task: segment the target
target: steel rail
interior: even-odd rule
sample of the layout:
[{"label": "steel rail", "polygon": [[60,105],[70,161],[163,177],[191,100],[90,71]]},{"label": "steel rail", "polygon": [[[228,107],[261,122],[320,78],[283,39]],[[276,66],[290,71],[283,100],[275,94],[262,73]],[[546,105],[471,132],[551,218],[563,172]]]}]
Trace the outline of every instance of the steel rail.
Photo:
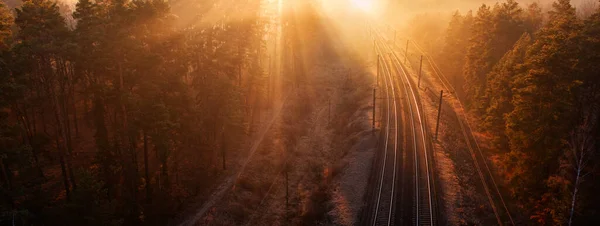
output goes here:
[{"label": "steel rail", "polygon": [[[378,191],[377,196],[377,202],[375,212],[373,218],[372,225],[376,225],[377,221],[377,217],[379,213],[379,209],[381,201],[382,191],[384,183],[387,161],[388,144],[389,140],[390,120],[390,102],[392,98],[389,97],[389,90],[387,79],[384,79],[384,84],[386,96],[387,103],[386,104],[387,109],[386,118],[385,132],[384,151],[384,157],[382,163],[381,173]],[[386,74],[383,71],[382,74]]]},{"label": "steel rail", "polygon": [[[432,179],[430,171],[429,173],[430,162],[428,156],[429,155],[427,145],[426,136],[425,122],[424,116],[421,112],[420,106],[418,102],[417,95],[415,94],[414,87],[410,81],[408,75],[398,57],[391,46],[383,41],[384,45],[393,57],[393,63],[395,63],[397,72],[402,75],[402,84],[405,88],[405,93],[409,100],[410,111],[412,120],[413,138],[416,139],[416,136],[414,123],[413,106],[416,110],[419,125],[420,124],[421,135],[423,147],[423,152],[425,164],[427,183],[427,188],[429,220],[430,225],[434,225],[434,211],[433,200],[434,192],[432,192]],[[418,155],[416,152],[415,157],[415,173],[417,176],[417,180],[415,184],[415,189],[417,204],[416,211],[416,223],[418,226],[421,222],[420,215],[422,206],[419,206],[420,191],[419,190],[420,183],[418,180],[419,175],[418,164],[419,166]],[[417,150],[417,143],[416,140],[414,141],[415,153]],[[377,32],[382,39],[386,40],[380,32]]]},{"label": "steel rail", "polygon": [[[394,152],[392,170],[391,168],[392,176],[391,187],[389,201],[389,209],[387,215],[387,225],[392,225],[392,220],[395,192],[397,166],[398,138],[398,115],[397,110],[398,108],[396,98],[395,99],[396,93],[395,88],[392,83],[391,72],[385,60],[382,60],[382,66],[385,70],[382,72],[386,89],[387,101],[387,117],[384,153],[384,158],[377,197],[377,203],[375,213],[374,213],[372,225],[377,225],[380,208],[382,201],[382,192],[383,190],[386,172],[386,166],[388,166],[387,155],[390,137],[390,128],[394,129]],[[394,126],[390,127],[390,113],[393,111],[389,109],[392,104],[393,108]],[[378,45],[375,46],[377,52],[384,57],[383,53]],[[391,92],[391,98],[390,95],[390,90]]]}]

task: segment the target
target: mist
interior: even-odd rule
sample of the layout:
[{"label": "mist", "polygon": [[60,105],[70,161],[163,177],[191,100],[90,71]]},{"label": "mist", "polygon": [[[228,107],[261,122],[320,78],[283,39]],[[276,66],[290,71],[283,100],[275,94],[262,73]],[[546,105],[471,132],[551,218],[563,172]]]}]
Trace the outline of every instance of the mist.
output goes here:
[{"label": "mist", "polygon": [[[402,0],[398,1],[390,0],[382,0],[379,4],[385,12],[380,15],[386,15],[395,25],[404,26],[416,15],[423,14],[429,14],[448,19],[451,14],[457,11],[463,14],[471,10],[474,11],[483,4],[490,6],[504,1],[490,0],[424,0],[412,1]],[[571,3],[576,9],[578,13],[581,17],[585,17],[591,15],[598,6],[598,1],[594,0],[572,0]],[[522,6],[526,6],[532,3],[538,3],[544,12],[551,8],[553,0],[516,0]]]}]

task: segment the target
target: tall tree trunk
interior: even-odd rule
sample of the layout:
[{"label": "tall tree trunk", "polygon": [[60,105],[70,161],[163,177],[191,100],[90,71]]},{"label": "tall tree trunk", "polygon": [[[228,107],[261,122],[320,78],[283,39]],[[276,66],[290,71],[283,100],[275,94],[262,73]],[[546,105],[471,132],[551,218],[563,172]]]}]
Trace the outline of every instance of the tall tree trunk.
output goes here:
[{"label": "tall tree trunk", "polygon": [[2,189],[1,191],[5,201],[5,203],[9,203],[10,208],[14,210],[15,206],[14,200],[11,194],[10,193],[12,190],[11,176],[9,174],[10,170],[8,168],[5,164],[3,158],[0,158],[0,169],[2,173],[2,181],[5,185],[7,189]]},{"label": "tall tree trunk", "polygon": [[73,149],[71,135],[71,128],[69,115],[68,108],[66,102],[68,102],[67,98],[63,94],[63,97],[61,101],[64,125],[65,129],[65,135],[67,151],[68,151],[69,155],[73,155]]},{"label": "tall tree trunk", "polygon": [[[64,127],[60,135],[65,139],[66,143],[67,152],[65,162],[66,160],[66,165],[73,190],[77,188],[71,161],[73,157],[73,149],[69,115],[68,106],[68,89],[66,86],[70,84],[72,79],[67,68],[66,61],[62,59],[58,59],[57,62],[60,75],[58,83],[60,89],[59,91],[60,93],[59,97],[55,95],[55,104],[56,108],[61,110],[57,110],[57,123],[59,128]],[[59,118],[62,112],[63,123],[61,124]]]},{"label": "tall tree trunk", "polygon": [[223,170],[226,170],[226,159],[227,143],[225,137],[226,139],[226,130],[223,130],[221,138],[221,144],[222,160],[222,164]]},{"label": "tall tree trunk", "polygon": [[[25,107],[23,110],[23,121],[25,122],[26,130],[29,136],[32,137],[35,133],[33,131],[33,126],[29,116],[27,112],[27,108]],[[35,117],[35,113],[34,112],[32,117]]]},{"label": "tall tree trunk", "polygon": [[146,130],[143,130],[143,138],[144,158],[144,166],[146,186],[146,199],[147,203],[151,203],[152,198],[151,193],[151,187],[149,174],[148,159],[148,144]]},{"label": "tall tree trunk", "polygon": [[[161,164],[161,168],[160,179],[161,179],[160,183],[164,189],[168,189],[170,181],[169,182],[168,167],[168,159],[167,152],[168,150],[166,144],[165,146],[166,141],[164,140],[158,140],[155,145],[156,152],[158,157]],[[163,137],[159,137],[159,139],[161,138]]]},{"label": "tall tree trunk", "polygon": [[137,186],[138,174],[137,157],[135,149],[135,142],[129,130],[128,119],[128,114],[126,106],[125,92],[126,92],[124,85],[123,70],[121,63],[119,63],[119,84],[120,98],[119,102],[122,119],[121,129],[122,129],[121,139],[124,150],[125,155],[129,154],[131,158],[132,163],[130,167],[124,167],[124,169],[129,169],[130,172],[123,174],[126,175],[131,175],[131,187],[133,203],[132,204],[132,212],[133,220],[135,224],[139,223],[138,220],[138,211],[139,213],[137,202]]},{"label": "tall tree trunk", "polygon": [[79,130],[77,112],[77,104],[76,97],[74,89],[74,85],[75,84],[71,83],[70,90],[72,106],[73,116],[73,121],[75,132],[75,137],[79,137]]},{"label": "tall tree trunk", "polygon": [[66,164],[68,171],[70,180],[72,185],[72,189],[75,190],[77,186],[76,183],[72,165],[71,161],[73,157],[73,149],[71,132],[69,115],[68,110],[68,96],[65,90],[64,84],[61,84],[61,95],[60,101],[62,109],[64,125],[64,136],[66,143],[67,152],[66,159]]},{"label": "tall tree trunk", "polygon": [[[47,125],[46,125],[44,109],[45,105],[43,104],[42,104],[38,107],[39,111],[39,114],[41,121],[43,133],[47,135],[48,134],[47,129]],[[37,99],[40,100],[41,100],[41,95],[39,90],[37,90],[36,93]]]},{"label": "tall tree trunk", "polygon": [[108,133],[105,122],[105,113],[104,102],[101,96],[102,94],[95,93],[93,107],[94,126],[96,129],[94,137],[98,151],[98,155],[97,157],[100,161],[101,166],[105,183],[105,188],[107,191],[107,195],[108,199],[111,199],[113,186],[112,179],[112,175],[111,164],[114,160],[109,145]]},{"label": "tall tree trunk", "polygon": [[168,169],[167,160],[165,159],[162,164],[162,167],[163,181],[165,189],[168,189],[169,187],[169,180]]},{"label": "tall tree trunk", "polygon": [[[67,200],[70,201],[70,189],[69,180],[67,174],[66,165],[65,167],[64,153],[60,153],[59,156],[60,160],[61,172],[63,178],[63,182],[66,193]],[[60,149],[60,142],[58,138],[57,137],[56,144],[59,149]]]},{"label": "tall tree trunk", "polygon": [[2,158],[0,158],[0,167],[2,171],[3,181],[8,189],[8,190],[12,190],[12,184],[10,180],[10,178],[8,174],[8,170],[6,168],[4,163],[4,159]]},{"label": "tall tree trunk", "polygon": [[41,108],[42,110],[40,112],[40,116],[42,127],[42,129],[45,135],[48,135],[48,132],[46,123],[45,114],[42,106]]},{"label": "tall tree trunk", "polygon": [[[69,155],[73,155],[73,149],[71,135],[71,128],[69,114],[68,104],[69,100],[68,89],[70,89],[66,87],[70,81],[59,81],[60,91],[60,96],[59,101],[63,119],[64,125],[64,136],[66,140],[66,145]],[[62,77],[67,80],[69,80],[68,75],[66,71],[65,61],[61,61],[60,66],[62,73]]]},{"label": "tall tree trunk", "polygon": [[[13,107],[14,108],[16,109],[18,121],[20,122],[25,130],[26,134],[23,137],[25,142],[31,147],[32,147],[32,152],[34,168],[38,171],[39,176],[44,179],[45,179],[40,163],[39,165],[38,150],[39,152],[37,145],[34,145],[32,140],[34,136],[35,133],[31,131],[31,130],[28,125],[27,121],[29,121],[28,117],[26,114],[22,115],[21,114],[17,104],[15,103]],[[31,117],[35,118],[35,111],[33,111],[33,116]]]},{"label": "tall tree trunk", "polygon": [[[596,128],[595,123],[596,118],[594,113],[590,113],[584,116],[584,123],[572,133],[570,143],[573,160],[573,167],[575,171],[575,180],[573,184],[573,190],[568,223],[571,226],[574,218],[577,197],[579,190],[580,184],[585,176],[591,172],[587,172],[589,160],[591,162],[595,155],[596,147],[596,138],[594,132],[591,132]],[[590,168],[595,168],[595,165]]]},{"label": "tall tree trunk", "polygon": [[[58,97],[55,92],[53,92],[54,87],[49,87],[52,92],[47,92],[52,95],[55,119],[57,124],[56,128],[57,130],[56,140],[57,144],[57,148],[59,152],[60,156],[60,160],[61,168],[64,179],[65,189],[69,195],[69,183],[67,178],[70,178],[74,186],[74,177],[68,157],[65,162],[66,153],[64,149],[60,144],[61,144],[60,140],[63,139],[64,141],[63,125],[60,119],[60,108],[58,100]],[[49,86],[53,86],[50,83]],[[66,197],[69,199],[71,197]],[[72,187],[75,188],[75,186]],[[67,173],[68,170],[68,175]]]},{"label": "tall tree trunk", "polygon": [[31,120],[32,118],[32,124],[33,134],[37,134],[36,112],[34,108],[32,111]]},{"label": "tall tree trunk", "polygon": [[[579,186],[579,182],[581,173],[581,169],[577,169],[576,178],[574,185],[574,190],[572,196],[572,200],[571,204],[569,222],[569,226],[573,225],[572,224],[576,202],[577,195]],[[578,165],[580,163],[579,161]]]},{"label": "tall tree trunk", "polygon": [[133,199],[132,206],[133,211],[132,218],[134,222],[135,226],[139,224],[139,220],[138,195],[138,184],[139,176],[138,167],[137,154],[136,150],[137,150],[136,140],[131,136],[130,137],[130,144],[129,149],[130,147],[131,162],[132,160],[131,169],[129,169],[133,172],[131,174],[132,176],[131,181],[132,199]]},{"label": "tall tree trunk", "polygon": [[72,185],[72,189],[75,190],[76,190],[77,187],[75,179],[75,176],[73,172],[71,160],[72,156],[71,155],[67,155],[66,161],[67,165],[66,165],[69,172],[69,177]]}]

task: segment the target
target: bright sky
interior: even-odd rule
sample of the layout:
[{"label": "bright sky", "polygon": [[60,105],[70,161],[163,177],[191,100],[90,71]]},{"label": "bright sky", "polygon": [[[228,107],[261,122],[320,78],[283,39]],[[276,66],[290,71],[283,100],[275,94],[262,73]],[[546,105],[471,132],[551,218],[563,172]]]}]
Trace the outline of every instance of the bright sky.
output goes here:
[{"label": "bright sky", "polygon": [[351,0],[354,6],[355,7],[366,12],[371,12],[371,11],[373,8],[373,4],[372,0]]}]

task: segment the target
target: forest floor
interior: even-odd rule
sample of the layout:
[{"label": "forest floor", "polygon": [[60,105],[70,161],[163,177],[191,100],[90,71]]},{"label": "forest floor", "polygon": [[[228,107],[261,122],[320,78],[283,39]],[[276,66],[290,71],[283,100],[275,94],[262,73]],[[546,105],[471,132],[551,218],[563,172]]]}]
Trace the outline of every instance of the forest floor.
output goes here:
[{"label": "forest floor", "polygon": [[[358,80],[366,74],[353,73],[348,75],[343,63],[332,63],[327,66],[316,66],[313,74],[316,81],[309,86],[319,93],[329,89],[332,94],[330,101],[325,97],[313,97],[321,100],[312,102],[312,110],[301,125],[290,125],[285,122],[285,117],[278,118],[273,127],[267,134],[263,144],[259,147],[255,157],[248,164],[236,182],[230,178],[226,181],[236,183],[228,193],[226,187],[221,187],[211,199],[216,201],[208,202],[195,217],[194,221],[209,225],[236,225],[243,223],[250,225],[260,222],[275,225],[302,224],[319,221],[343,225],[353,225],[362,204],[362,195],[366,187],[375,142],[369,126],[368,107],[368,92],[354,87],[343,87],[351,83],[357,86],[364,83],[357,81],[344,83],[344,79]],[[287,151],[284,144],[289,127],[303,127],[294,129],[294,134],[300,134],[296,146]],[[294,111],[294,105],[304,101],[300,95],[292,94],[284,108],[284,114]],[[288,197],[286,206],[286,185],[284,171],[287,167],[288,173]],[[348,105],[343,102],[359,103],[352,107],[344,109]]]},{"label": "forest floor", "polygon": [[181,225],[193,225],[199,222],[201,222],[207,213],[214,206],[224,197],[229,190],[233,188],[239,175],[242,173],[243,168],[246,163],[251,160],[252,154],[256,152],[265,138],[267,134],[272,128],[275,123],[278,119],[284,106],[285,102],[280,100],[279,102],[275,103],[273,108],[269,110],[268,114],[261,120],[259,130],[249,137],[247,143],[244,147],[250,147],[243,151],[242,150],[243,156],[234,156],[234,161],[229,163],[231,169],[221,176],[219,181],[215,182],[213,187],[207,190],[199,197],[197,197],[196,203],[191,205],[192,207],[181,216],[188,218],[179,219]]}]

